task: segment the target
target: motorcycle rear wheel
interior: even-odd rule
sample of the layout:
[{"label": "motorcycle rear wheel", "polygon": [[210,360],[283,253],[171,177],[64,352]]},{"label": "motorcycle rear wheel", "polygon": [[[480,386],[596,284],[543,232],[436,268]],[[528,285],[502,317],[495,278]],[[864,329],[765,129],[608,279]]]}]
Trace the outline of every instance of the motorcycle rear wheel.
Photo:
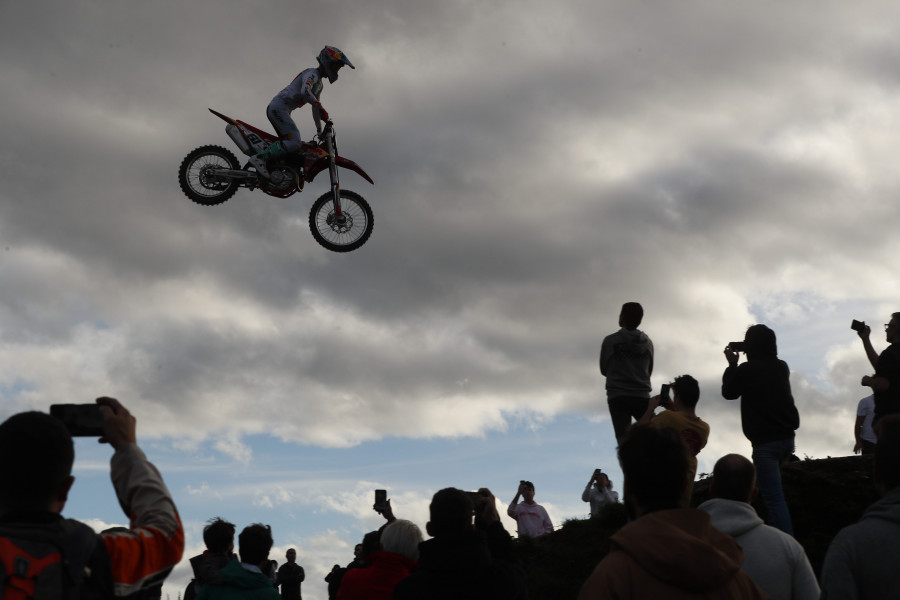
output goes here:
[{"label": "motorcycle rear wheel", "polygon": [[327,192],[317,199],[310,210],[309,224],[312,235],[320,245],[334,252],[347,252],[357,249],[365,243],[372,233],[374,225],[374,215],[367,201],[358,194],[347,190],[340,190],[341,208],[341,217],[335,215],[331,192]]},{"label": "motorcycle rear wheel", "polygon": [[179,169],[178,178],[180,186],[185,195],[194,202],[202,205],[209,206],[220,204],[231,198],[236,192],[239,186],[239,182],[232,180],[221,181],[214,178],[214,171],[218,169],[240,169],[240,164],[234,154],[224,147],[214,145],[200,146],[188,154],[182,162]]}]

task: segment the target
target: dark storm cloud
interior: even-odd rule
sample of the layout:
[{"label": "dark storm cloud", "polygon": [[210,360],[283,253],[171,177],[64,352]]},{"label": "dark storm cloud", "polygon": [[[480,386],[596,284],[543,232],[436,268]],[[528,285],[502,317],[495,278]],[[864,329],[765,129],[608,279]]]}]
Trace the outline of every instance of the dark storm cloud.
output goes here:
[{"label": "dark storm cloud", "polygon": [[[801,332],[824,313],[845,320],[834,303],[881,302],[898,292],[875,257],[896,255],[891,222],[898,183],[890,167],[896,152],[892,63],[891,5],[724,6],[719,3],[407,3],[146,4],[58,4],[51,19],[35,4],[0,8],[11,31],[1,42],[3,87],[0,125],[12,143],[0,153],[0,229],[4,286],[0,315],[7,355],[59,350],[58,365],[91,349],[91,376],[114,383],[171,414],[188,398],[183,420],[155,420],[157,431],[193,430],[253,432],[276,426],[283,437],[339,446],[385,435],[420,436],[482,432],[523,414],[604,413],[596,355],[602,336],[612,331],[622,301],[644,301],[648,328],[660,347],[659,378],[691,371],[703,381],[704,397],[715,395],[723,344],[759,318],[787,327],[783,348],[804,357],[794,362],[802,406],[836,405],[855,390],[832,382],[831,392],[816,388],[828,348],[845,341],[830,334],[806,346]],[[286,201],[244,191],[218,208],[193,205],[179,191],[174,172],[185,153],[202,144],[232,145],[207,106],[267,128],[263,107],[327,42],[343,48],[358,67],[327,87],[322,100],[337,120],[342,151],[369,171],[377,185],[345,172],[342,186],[364,194],[375,208],[375,235],[361,250],[341,257],[317,247],[306,229],[306,211],[325,187],[321,181]],[[3,372],[41,390],[42,369],[15,371],[16,360]],[[730,423],[734,406],[711,403],[708,416]],[[304,137],[311,137],[311,119],[306,108],[294,113]],[[74,379],[75,367],[59,370],[54,390]],[[265,410],[240,419],[248,397]],[[442,426],[453,405],[470,407]]]}]

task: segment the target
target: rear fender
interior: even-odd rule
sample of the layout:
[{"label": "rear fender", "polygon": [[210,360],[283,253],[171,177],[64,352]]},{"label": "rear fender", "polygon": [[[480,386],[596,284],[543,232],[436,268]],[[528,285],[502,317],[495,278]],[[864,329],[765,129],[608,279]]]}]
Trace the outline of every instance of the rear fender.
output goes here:
[{"label": "rear fender", "polygon": [[[260,152],[269,144],[277,140],[278,137],[242,121],[231,118],[210,108],[208,110],[212,113],[236,128],[247,143],[254,150],[253,154]],[[241,144],[234,140],[240,146]]]}]

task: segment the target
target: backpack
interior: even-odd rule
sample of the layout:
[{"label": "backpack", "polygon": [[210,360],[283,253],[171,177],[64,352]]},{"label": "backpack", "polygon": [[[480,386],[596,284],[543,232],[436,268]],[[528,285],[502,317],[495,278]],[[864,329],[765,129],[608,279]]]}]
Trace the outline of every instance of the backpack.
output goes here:
[{"label": "backpack", "polygon": [[98,598],[112,598],[112,579],[110,569],[98,564],[97,572],[92,578],[92,557],[98,548],[99,536],[88,526],[72,519],[63,519],[50,523],[0,523],[0,600],[78,600],[89,597]]}]

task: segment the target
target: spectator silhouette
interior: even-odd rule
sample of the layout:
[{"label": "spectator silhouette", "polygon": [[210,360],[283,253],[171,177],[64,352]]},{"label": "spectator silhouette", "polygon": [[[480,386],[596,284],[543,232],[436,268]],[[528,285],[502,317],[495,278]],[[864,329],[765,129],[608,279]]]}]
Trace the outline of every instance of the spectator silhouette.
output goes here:
[{"label": "spectator silhouette", "polygon": [[[456,600],[460,598],[490,600],[527,599],[527,592],[521,567],[513,549],[511,539],[501,524],[496,508],[496,500],[487,488],[478,491],[478,506],[474,508],[470,496],[458,489],[446,488],[435,493],[430,506],[430,519],[426,526],[427,533],[434,537],[419,544],[419,568],[396,585],[393,600]],[[473,509],[476,515],[475,529],[472,523]]]},{"label": "spectator silhouette", "polygon": [[606,388],[609,410],[617,441],[621,439],[631,424],[632,418],[638,420],[645,412],[651,389],[650,380],[653,368],[653,344],[649,337],[637,328],[641,324],[643,316],[643,308],[638,302],[627,302],[622,307],[618,322],[620,330],[605,337],[602,343],[599,361],[599,367],[602,375],[606,376]]},{"label": "spectator silhouette", "polygon": [[591,517],[596,517],[603,506],[618,502],[618,493],[612,490],[613,486],[607,475],[599,469],[595,469],[582,494],[582,501],[590,503],[590,511]]},{"label": "spectator silhouette", "polygon": [[744,551],[744,561],[742,568],[772,600],[815,600],[819,598],[820,590],[814,573],[804,549],[794,538],[776,528],[764,524],[750,504],[757,494],[755,466],[746,458],[737,454],[729,454],[719,459],[715,465],[710,486],[711,499],[701,504],[699,508],[710,514],[712,526],[732,536]]},{"label": "spectator silhouette", "polygon": [[870,327],[864,324],[862,328],[857,332],[863,343],[866,354],[875,371],[874,376],[864,375],[861,380],[861,385],[870,387],[873,391],[875,407],[875,421],[888,414],[900,413],[900,343],[900,311],[891,315],[890,322],[885,325],[885,331],[886,341],[891,344],[879,355],[874,349],[870,340]]},{"label": "spectator silhouette", "polygon": [[656,429],[645,426],[634,426],[619,445],[618,454],[624,477],[624,496],[626,508],[634,520],[610,537],[610,550],[583,585],[578,598],[584,600],[607,598],[724,599],[765,598],[764,594],[740,568],[743,558],[742,550],[731,537],[713,528],[708,514],[698,509],[679,508],[688,468],[687,450],[678,435],[670,429]]},{"label": "spectator silhouette", "polygon": [[201,554],[193,557],[189,560],[194,577],[186,588],[183,596],[183,600],[194,600],[202,586],[211,583],[222,583],[221,569],[230,561],[234,559],[234,543],[235,525],[219,517],[215,517],[209,521],[203,530],[203,539],[207,549]]},{"label": "spectator silhouette", "polygon": [[226,564],[222,571],[222,582],[205,585],[198,594],[197,600],[281,600],[278,592],[272,583],[272,579],[263,571],[269,566],[268,558],[273,542],[270,526],[260,524],[254,524],[244,528],[238,536],[240,562],[233,560]]},{"label": "spectator silhouette", "polygon": [[354,559],[345,567],[341,567],[337,564],[334,565],[329,573],[324,579],[328,585],[329,600],[335,600],[345,574],[351,569],[362,568],[365,566],[363,559],[363,544],[359,543],[354,547]]},{"label": "spectator silhouette", "polygon": [[858,402],[857,411],[857,415],[854,426],[854,432],[855,444],[853,450],[855,454],[870,455],[874,454],[875,447],[877,442],[873,427],[875,412],[874,395],[870,395],[863,398]]},{"label": "spectator silhouette", "polygon": [[[98,535],[87,525],[61,516],[75,479],[71,474],[74,458],[74,447],[70,433],[58,419],[41,412],[24,412],[9,417],[0,427],[0,522],[0,536],[23,548],[36,541],[58,538],[63,548],[63,558],[81,595],[126,597],[158,587],[181,557],[184,545],[183,529],[172,498],[159,473],[136,444],[136,420],[124,406],[112,397],[97,398],[103,420],[103,434],[99,440],[113,447],[110,473],[116,496],[131,523],[130,528],[115,528]],[[10,581],[20,576],[13,572]]]},{"label": "spectator silhouette", "polygon": [[875,449],[874,464],[874,479],[883,497],[867,508],[858,523],[843,528],[831,542],[822,566],[821,583],[823,600],[880,600],[890,598],[900,598],[900,575],[897,568],[897,556],[900,552],[900,415],[889,415],[879,420],[875,426],[878,442]]},{"label": "spectator silhouette", "polygon": [[277,570],[276,583],[280,588],[281,596],[282,600],[301,600],[301,584],[305,578],[305,571],[300,565],[296,563],[296,550],[291,548],[286,551],[286,562]]},{"label": "spectator silhouette", "polygon": [[752,445],[752,459],[757,471],[758,485],[766,510],[768,523],[793,536],[792,520],[783,492],[781,478],[781,466],[793,455],[795,431],[799,426],[799,416],[791,391],[789,366],[778,358],[775,332],[761,323],[747,328],[744,341],[747,361],[738,366],[739,354],[731,345],[726,347],[724,353],[729,365],[724,371],[722,381],[722,395],[727,400],[741,399],[742,430]]},{"label": "spectator silhouette", "polygon": [[[519,537],[526,536],[535,538],[553,531],[553,525],[545,508],[533,500],[535,491],[533,482],[522,480],[513,499],[507,509],[507,515],[517,521],[517,530]],[[519,496],[523,496],[523,502],[518,502]]]}]

